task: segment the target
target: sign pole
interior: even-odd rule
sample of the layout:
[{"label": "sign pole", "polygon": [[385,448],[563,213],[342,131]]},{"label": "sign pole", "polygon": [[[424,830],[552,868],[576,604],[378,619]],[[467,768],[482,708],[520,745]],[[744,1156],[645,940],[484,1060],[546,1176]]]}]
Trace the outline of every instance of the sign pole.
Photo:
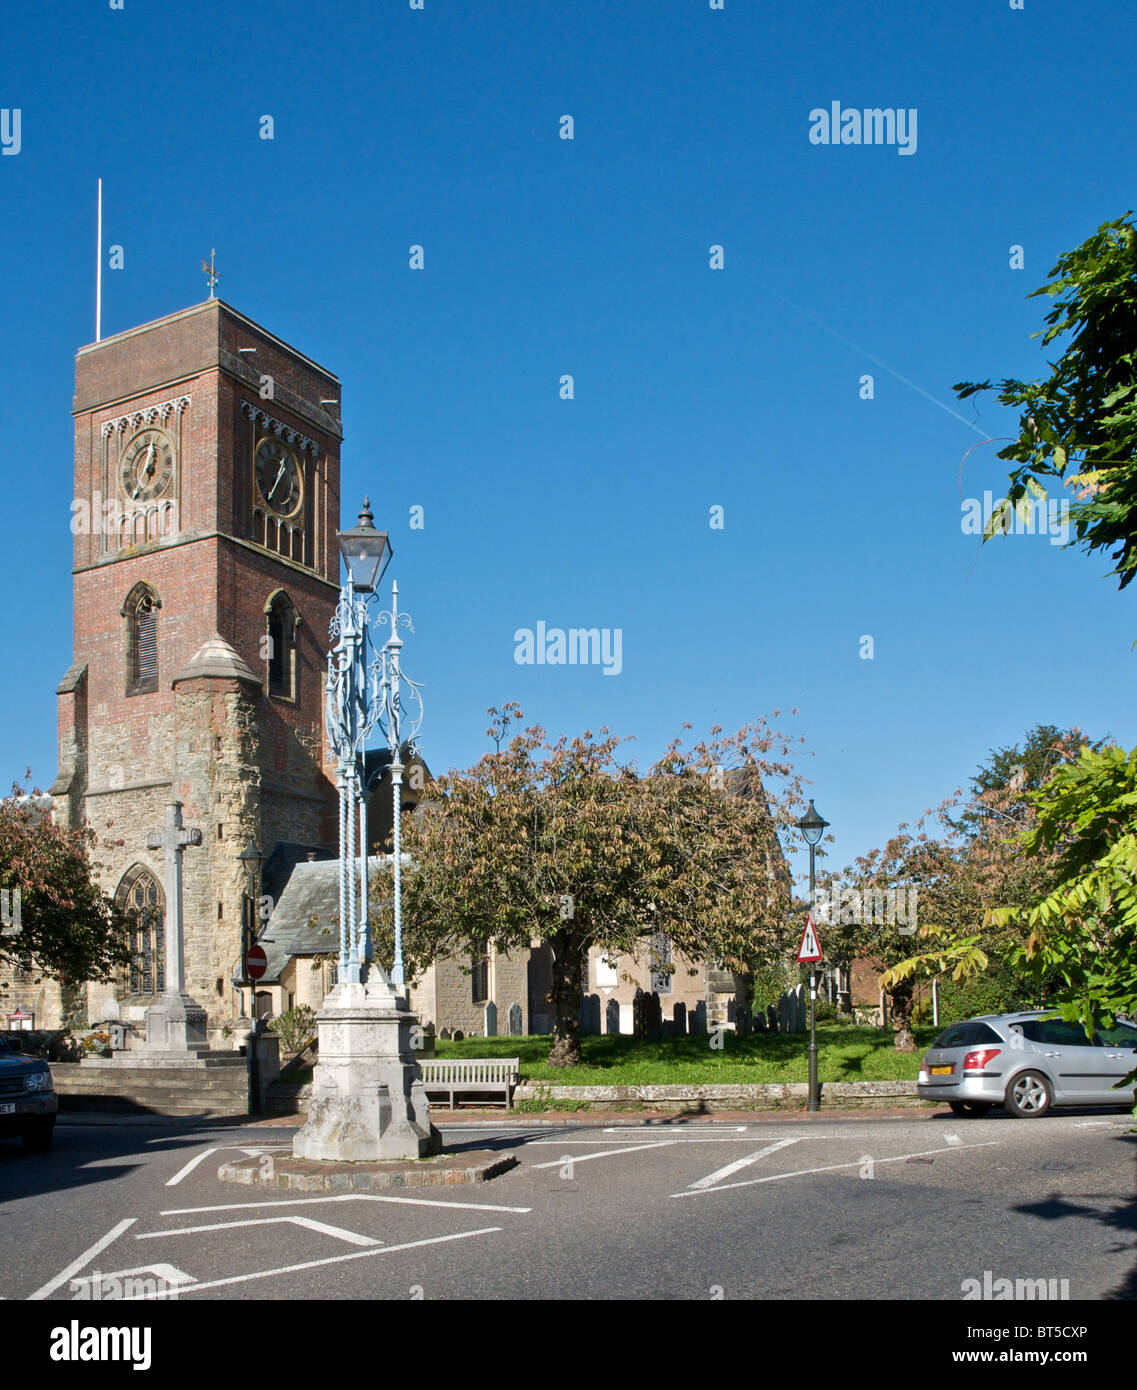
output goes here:
[{"label": "sign pole", "polygon": [[809,963],[810,967],[810,1033],[809,1056],[809,1079],[807,1111],[816,1112],[820,1109],[819,1098],[818,1063],[816,1029],[817,974],[816,966],[822,957],[821,945],[811,913],[807,914],[797,957],[799,964]]}]

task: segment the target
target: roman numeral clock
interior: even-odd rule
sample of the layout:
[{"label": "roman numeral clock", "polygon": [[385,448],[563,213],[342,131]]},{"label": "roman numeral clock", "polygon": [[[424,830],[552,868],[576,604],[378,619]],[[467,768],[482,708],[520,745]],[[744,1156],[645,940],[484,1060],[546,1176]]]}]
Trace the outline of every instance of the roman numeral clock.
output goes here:
[{"label": "roman numeral clock", "polygon": [[182,420],[191,398],[182,396],[105,421],[102,426],[103,453],[101,487],[96,486],[93,514],[101,508],[105,514],[93,529],[101,532],[103,554],[132,550],[171,538],[178,532],[178,502]]},{"label": "roman numeral clock", "polygon": [[252,522],[253,539],[258,544],[300,564],[311,566],[308,491],[309,472],[319,454],[319,446],[301,432],[247,402],[242,404],[242,411],[251,420]]}]

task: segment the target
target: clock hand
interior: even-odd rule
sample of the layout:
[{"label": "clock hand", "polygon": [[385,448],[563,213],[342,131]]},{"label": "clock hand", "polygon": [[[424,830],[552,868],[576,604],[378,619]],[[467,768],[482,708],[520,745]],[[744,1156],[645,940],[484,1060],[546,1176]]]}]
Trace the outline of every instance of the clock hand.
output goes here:
[{"label": "clock hand", "polygon": [[271,501],[274,493],[279,483],[285,472],[285,464],[282,462],[275,480],[266,497],[266,500]]}]

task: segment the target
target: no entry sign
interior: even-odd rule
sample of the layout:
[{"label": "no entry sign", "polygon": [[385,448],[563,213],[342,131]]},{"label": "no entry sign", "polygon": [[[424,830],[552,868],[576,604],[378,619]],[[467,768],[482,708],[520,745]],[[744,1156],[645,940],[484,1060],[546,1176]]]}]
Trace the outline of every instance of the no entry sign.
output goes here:
[{"label": "no entry sign", "polygon": [[264,975],[267,968],[267,957],[262,947],[255,944],[248,949],[246,957],[246,967],[248,977],[253,980],[258,980]]},{"label": "no entry sign", "polygon": [[822,951],[814,922],[811,913],[807,915],[797,956],[798,963],[808,963],[817,962],[822,959]]}]

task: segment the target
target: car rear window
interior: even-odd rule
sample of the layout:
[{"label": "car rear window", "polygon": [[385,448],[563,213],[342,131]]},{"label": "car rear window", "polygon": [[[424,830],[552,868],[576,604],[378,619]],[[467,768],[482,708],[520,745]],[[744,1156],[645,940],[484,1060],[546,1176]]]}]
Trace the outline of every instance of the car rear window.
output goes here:
[{"label": "car rear window", "polygon": [[968,1046],[985,1043],[998,1043],[1004,1041],[987,1023],[968,1021],[952,1025],[939,1035],[932,1045],[937,1048],[946,1048]]}]

